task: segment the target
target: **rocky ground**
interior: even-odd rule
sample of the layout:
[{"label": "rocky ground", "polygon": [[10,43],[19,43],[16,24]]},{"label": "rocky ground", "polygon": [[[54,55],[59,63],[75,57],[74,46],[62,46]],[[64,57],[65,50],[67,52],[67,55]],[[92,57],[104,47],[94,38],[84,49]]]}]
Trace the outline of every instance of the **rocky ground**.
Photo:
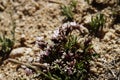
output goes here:
[{"label": "rocky ground", "polygon": [[[6,60],[4,62],[0,67],[0,80],[35,80],[34,78],[37,74],[33,72],[23,64],[19,64],[12,61],[12,59],[17,60],[23,63],[28,63],[32,64],[35,62],[39,62],[40,55],[41,51],[35,41],[41,37],[43,37],[44,38],[46,42],[50,42],[50,38],[51,38],[54,31],[54,30],[58,28],[65,23],[65,17],[61,12],[61,5],[68,5],[70,2],[70,0],[0,0],[0,34],[1,34],[5,31],[9,38],[10,36],[10,31],[12,28],[11,22],[14,20],[16,24],[15,34],[15,38],[16,40],[14,48],[11,53],[9,58]],[[90,80],[120,80],[120,4],[119,0],[88,0],[89,4],[88,5],[87,0],[78,0],[76,10],[77,10],[73,17],[74,19],[73,21],[77,23],[78,24],[83,25],[87,30],[86,25],[91,21],[91,17],[99,13],[104,13],[106,22],[104,26],[104,35],[101,39],[97,37],[94,37],[93,42],[93,46],[95,50],[99,55],[100,53],[100,57],[90,62],[91,64],[91,71],[96,74],[97,78],[90,78]],[[11,20],[11,17],[9,13],[12,13],[12,16],[13,20]]]}]

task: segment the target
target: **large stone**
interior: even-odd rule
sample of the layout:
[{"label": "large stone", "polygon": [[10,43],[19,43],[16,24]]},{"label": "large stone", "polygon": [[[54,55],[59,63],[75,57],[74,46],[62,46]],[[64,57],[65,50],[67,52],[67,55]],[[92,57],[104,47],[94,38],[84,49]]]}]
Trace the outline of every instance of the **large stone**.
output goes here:
[{"label": "large stone", "polygon": [[10,55],[10,57],[19,57],[25,55],[31,55],[29,54],[33,53],[31,48],[21,47],[19,48],[13,49],[13,50]]}]

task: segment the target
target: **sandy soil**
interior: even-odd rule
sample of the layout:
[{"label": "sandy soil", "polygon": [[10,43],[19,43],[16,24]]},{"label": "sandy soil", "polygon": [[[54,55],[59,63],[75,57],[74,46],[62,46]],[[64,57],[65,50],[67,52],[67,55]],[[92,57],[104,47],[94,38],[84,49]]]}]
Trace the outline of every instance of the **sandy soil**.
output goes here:
[{"label": "sandy soil", "polygon": [[[12,16],[16,24],[15,35],[16,40],[14,48],[10,54],[10,58],[15,59],[22,62],[27,63],[39,62],[39,58],[41,50],[40,50],[35,42],[39,37],[43,37],[48,43],[52,35],[54,30],[59,27],[66,22],[64,22],[65,16],[62,15],[61,10],[61,5],[68,5],[70,1],[71,0],[0,0],[0,34],[1,34],[5,31],[7,36],[11,38],[10,31],[12,28],[11,22],[12,22],[11,18],[9,13],[12,13]],[[112,16],[114,12],[119,13],[120,11],[120,5],[116,4],[118,0],[89,0],[91,4],[89,4],[84,0],[76,0],[78,1],[77,6],[77,10],[75,14],[74,15],[74,20],[76,23],[84,25],[86,28],[86,24],[90,22],[91,20],[91,16],[93,16],[99,13],[100,12],[104,14],[106,18],[106,22],[104,28],[105,35],[104,35],[102,39],[95,37],[93,40],[94,45],[93,45],[96,51],[96,52],[100,54],[100,58],[96,59],[95,61],[91,61],[91,71],[93,71],[97,76],[97,78],[89,79],[92,80],[120,80],[120,15],[117,15],[117,17]],[[31,73],[30,74],[30,69],[28,68],[24,65],[17,64],[12,62],[8,60],[3,61],[5,62],[0,66],[0,80],[35,80],[33,77],[37,75],[37,74],[31,71]],[[97,3],[92,4],[92,1],[94,1]]]}]

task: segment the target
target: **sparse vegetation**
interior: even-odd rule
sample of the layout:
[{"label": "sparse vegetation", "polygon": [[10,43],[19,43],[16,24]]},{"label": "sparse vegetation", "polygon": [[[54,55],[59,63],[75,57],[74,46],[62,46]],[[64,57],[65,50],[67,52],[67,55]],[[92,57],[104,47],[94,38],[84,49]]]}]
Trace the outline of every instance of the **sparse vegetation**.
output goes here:
[{"label": "sparse vegetation", "polygon": [[73,0],[70,1],[72,2],[68,5],[63,5],[62,7],[62,11],[63,15],[65,15],[67,20],[72,21],[74,17],[74,11],[76,7],[77,3],[77,1]]},{"label": "sparse vegetation", "polygon": [[[70,27],[67,27],[66,30],[65,30],[60,29],[60,32],[59,36],[51,40],[54,42],[54,45],[48,47],[50,48],[46,48],[45,54],[41,55],[40,61],[41,63],[45,63],[49,66],[45,69],[43,69],[40,75],[40,79],[41,78],[44,80],[87,80],[90,76],[91,75],[90,70],[90,65],[89,61],[92,60],[93,56],[96,54],[92,47],[92,43],[91,42],[92,38],[90,38],[86,39],[84,43],[83,44],[79,43],[78,42],[78,37],[76,36],[74,36],[70,33],[76,28],[74,28],[70,30],[71,25]],[[64,34],[61,34],[61,32],[63,33],[63,31],[67,31],[65,32],[64,32],[65,34],[68,30],[68,34],[64,35]],[[80,46],[83,45],[82,47]],[[61,37],[63,38],[60,38]],[[61,39],[58,39],[59,38]],[[56,41],[57,40],[59,41]],[[80,50],[82,51],[79,51]]]},{"label": "sparse vegetation", "polygon": [[90,4],[90,1],[88,0],[84,0],[89,4]]},{"label": "sparse vegetation", "polygon": [[73,52],[77,51],[77,46],[75,45],[79,45],[78,44],[77,40],[78,42],[78,37],[76,36],[71,35],[67,37],[69,38],[68,39],[64,46],[66,54],[67,53],[69,53],[67,52],[71,50],[71,52]]},{"label": "sparse vegetation", "polygon": [[75,9],[77,5],[77,0],[71,0],[70,6],[74,8]]},{"label": "sparse vegetation", "polygon": [[96,16],[91,18],[90,27],[90,33],[96,35],[94,36],[99,36],[99,33],[102,33],[104,24],[105,24],[105,19],[104,14],[100,14],[96,15]]},{"label": "sparse vegetation", "polygon": [[0,0],[0,58],[0,80],[58,80],[120,80],[120,40],[120,0],[30,0],[32,1],[26,0]]},{"label": "sparse vegetation", "polygon": [[11,32],[12,38],[13,39],[8,38],[5,33],[5,31],[0,37],[0,48],[1,46],[0,51],[0,61],[2,64],[2,60],[3,61],[7,58],[8,58],[9,55],[13,48],[15,41],[15,30],[16,26],[14,21],[13,20],[12,18],[11,21],[12,19],[12,24],[13,28]]}]

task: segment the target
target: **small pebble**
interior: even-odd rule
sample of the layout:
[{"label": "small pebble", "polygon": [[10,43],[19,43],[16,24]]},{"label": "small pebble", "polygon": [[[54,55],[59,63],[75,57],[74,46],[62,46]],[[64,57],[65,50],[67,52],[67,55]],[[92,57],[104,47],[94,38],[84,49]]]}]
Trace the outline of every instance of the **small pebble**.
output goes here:
[{"label": "small pebble", "polygon": [[95,62],[98,67],[103,67],[103,64],[99,62]]},{"label": "small pebble", "polygon": [[1,73],[0,75],[0,80],[2,80],[3,79],[3,75]]},{"label": "small pebble", "polygon": [[94,67],[91,67],[90,70],[92,72],[97,73],[98,70]]},{"label": "small pebble", "polygon": [[107,42],[110,41],[110,40],[115,38],[116,37],[114,33],[110,32],[107,32],[104,37],[103,40]]},{"label": "small pebble", "polygon": [[109,54],[105,54],[105,57],[108,59],[110,59],[110,55]]},{"label": "small pebble", "polygon": [[28,57],[28,62],[32,62],[33,60],[33,58],[31,56],[29,59]]}]

